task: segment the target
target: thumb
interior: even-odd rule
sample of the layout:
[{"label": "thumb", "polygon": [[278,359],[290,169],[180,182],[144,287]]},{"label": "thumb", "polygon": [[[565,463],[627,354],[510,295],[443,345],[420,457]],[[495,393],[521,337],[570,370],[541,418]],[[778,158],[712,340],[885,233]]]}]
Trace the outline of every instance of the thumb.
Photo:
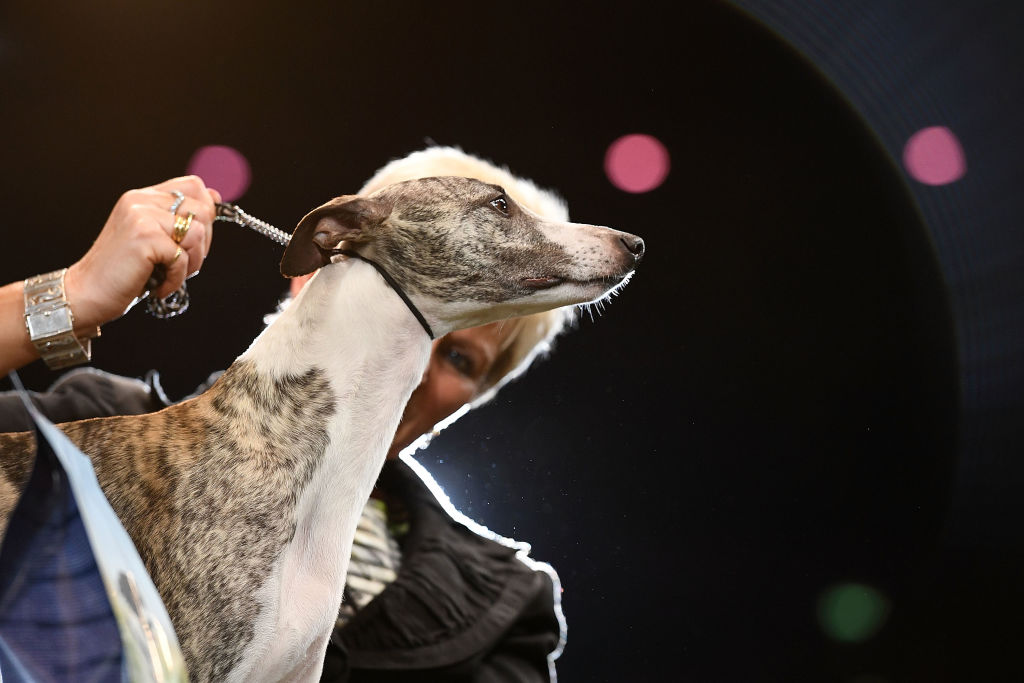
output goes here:
[{"label": "thumb", "polygon": [[162,264],[165,268],[166,276],[164,280],[153,293],[157,298],[163,299],[181,287],[185,281],[188,270],[188,253],[178,245],[174,243]]}]

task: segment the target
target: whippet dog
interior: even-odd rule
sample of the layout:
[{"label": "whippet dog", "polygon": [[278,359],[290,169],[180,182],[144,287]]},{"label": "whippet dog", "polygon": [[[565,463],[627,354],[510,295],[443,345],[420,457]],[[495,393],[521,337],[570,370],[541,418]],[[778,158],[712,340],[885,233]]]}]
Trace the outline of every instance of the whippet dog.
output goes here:
[{"label": "whippet dog", "polygon": [[[193,681],[317,680],[340,603],[357,521],[381,469],[404,408],[427,366],[433,336],[516,316],[601,299],[628,280],[644,250],[642,239],[610,228],[546,220],[517,204],[500,186],[451,175],[393,183],[367,196],[339,196],[309,213],[297,225],[280,266],[289,278],[318,271],[298,296],[204,394],[152,414],[68,422],[59,427],[91,458],[100,484],[134,542],[172,618]],[[5,524],[29,470],[33,447],[31,433],[0,435],[0,520]]]}]

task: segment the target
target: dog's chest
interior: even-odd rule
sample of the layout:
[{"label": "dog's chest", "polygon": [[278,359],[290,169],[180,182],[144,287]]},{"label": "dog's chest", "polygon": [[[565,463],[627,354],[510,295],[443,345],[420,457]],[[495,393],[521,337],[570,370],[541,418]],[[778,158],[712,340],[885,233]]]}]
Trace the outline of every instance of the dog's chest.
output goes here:
[{"label": "dog's chest", "polygon": [[277,606],[283,602],[278,575],[290,548],[303,536],[304,507],[316,473],[322,469],[330,439],[326,427],[335,411],[334,394],[322,372],[313,370],[279,379],[264,377],[249,363],[237,363],[225,373],[205,401],[210,420],[202,450],[205,454],[178,488],[176,504],[181,511],[178,528],[171,531],[181,542],[171,544],[185,555],[165,563],[163,554],[157,553],[154,577],[172,592],[164,599],[176,617],[176,628],[199,680],[223,680],[230,670],[232,680],[253,646],[258,646],[268,620],[276,621]]},{"label": "dog's chest", "polygon": [[303,492],[296,507],[296,526],[271,574],[259,592],[262,608],[256,623],[253,641],[248,649],[255,657],[247,664],[265,680],[304,679],[306,669],[313,669],[318,676],[329,635],[333,627],[342,598],[342,591],[351,549],[350,537],[354,534],[348,522],[354,515],[339,511],[335,492],[325,490],[314,480]]},{"label": "dog's chest", "polygon": [[[227,516],[221,532],[244,566],[228,563],[232,574],[247,577],[248,589],[234,591],[236,602],[229,611],[249,615],[248,631],[231,652],[225,651],[219,659],[232,662],[229,680],[302,680],[318,677],[324,651],[339,608],[356,524],[385,456],[380,434],[395,431],[390,419],[381,428],[379,415],[363,414],[372,408],[350,398],[359,382],[344,381],[342,396],[337,399],[328,383],[314,375],[271,384],[241,365],[224,378],[223,394],[214,396],[210,404],[221,417],[221,426],[211,432],[218,451],[229,455],[237,452],[238,460],[218,474],[209,470],[198,477],[206,487],[219,487],[225,475],[244,479],[231,483],[245,508]],[[211,489],[198,494],[196,503],[218,497]]]}]

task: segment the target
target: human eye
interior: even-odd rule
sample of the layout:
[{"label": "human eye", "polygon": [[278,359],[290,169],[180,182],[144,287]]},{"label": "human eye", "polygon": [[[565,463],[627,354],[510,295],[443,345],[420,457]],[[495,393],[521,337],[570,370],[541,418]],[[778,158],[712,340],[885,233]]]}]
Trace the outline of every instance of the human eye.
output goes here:
[{"label": "human eye", "polygon": [[449,347],[444,354],[445,361],[461,374],[471,378],[475,376],[475,364],[471,356],[454,347]]}]

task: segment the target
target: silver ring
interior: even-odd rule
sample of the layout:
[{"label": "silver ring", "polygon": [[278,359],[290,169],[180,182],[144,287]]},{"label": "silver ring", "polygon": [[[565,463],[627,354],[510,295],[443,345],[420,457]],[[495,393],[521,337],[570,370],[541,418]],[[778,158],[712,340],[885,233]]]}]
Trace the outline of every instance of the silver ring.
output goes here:
[{"label": "silver ring", "polygon": [[185,200],[185,196],[182,192],[174,189],[171,193],[175,198],[175,200],[172,204],[170,208],[170,213],[174,214]]}]

